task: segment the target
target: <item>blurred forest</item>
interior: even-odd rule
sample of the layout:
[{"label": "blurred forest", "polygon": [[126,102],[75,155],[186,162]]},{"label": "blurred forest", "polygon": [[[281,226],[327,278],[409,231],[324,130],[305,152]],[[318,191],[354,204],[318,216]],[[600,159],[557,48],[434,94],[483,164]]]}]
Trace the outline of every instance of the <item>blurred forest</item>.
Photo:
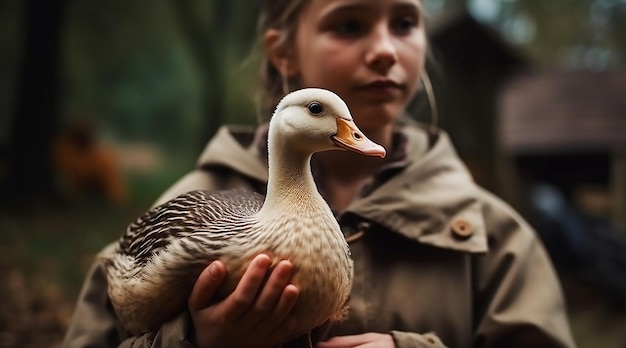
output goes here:
[{"label": "blurred forest", "polygon": [[[118,237],[128,223],[148,206],[166,187],[191,168],[207,140],[222,123],[255,124],[264,116],[255,102],[257,68],[254,52],[259,1],[240,0],[218,1],[163,0],[137,1],[1,0],[0,9],[0,227],[0,277],[5,280],[0,287],[0,347],[59,347],[85,272],[98,250]],[[572,70],[609,71],[626,66],[626,0],[424,0],[428,22],[464,6],[477,20],[495,30],[539,70]],[[599,302],[596,310],[574,312],[571,318],[580,347],[624,347],[626,343],[626,316],[623,309],[602,302],[601,295],[578,283],[566,284],[582,291],[567,296],[575,304],[593,297]],[[74,154],[64,147],[63,139],[97,151],[89,165],[76,164]],[[58,162],[75,169],[72,173],[102,173],[100,178],[77,176],[61,181]],[[96,185],[96,194],[81,194]]]}]

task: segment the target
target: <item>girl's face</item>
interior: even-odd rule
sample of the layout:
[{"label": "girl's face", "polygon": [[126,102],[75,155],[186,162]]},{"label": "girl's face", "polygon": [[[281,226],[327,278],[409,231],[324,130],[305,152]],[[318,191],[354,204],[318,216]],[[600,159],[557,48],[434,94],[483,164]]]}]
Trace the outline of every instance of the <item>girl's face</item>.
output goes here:
[{"label": "girl's face", "polygon": [[420,0],[311,0],[300,16],[292,61],[295,66],[290,69],[303,87],[318,87],[332,90],[345,100],[360,128],[367,132],[387,125],[401,114],[417,90],[424,65],[426,48],[426,40]]}]

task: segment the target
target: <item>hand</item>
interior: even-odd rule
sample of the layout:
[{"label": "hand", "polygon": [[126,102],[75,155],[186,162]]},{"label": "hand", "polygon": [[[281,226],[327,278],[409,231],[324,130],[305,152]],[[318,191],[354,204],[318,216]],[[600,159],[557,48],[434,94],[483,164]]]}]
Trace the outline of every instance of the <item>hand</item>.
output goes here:
[{"label": "hand", "polygon": [[233,293],[220,302],[212,303],[216,291],[225,278],[226,272],[225,265],[219,261],[214,261],[202,272],[195,284],[189,299],[188,304],[194,328],[193,343],[195,347],[269,347],[285,341],[294,334],[293,329],[296,323],[295,318],[288,316],[296,303],[299,291],[295,285],[287,283],[291,276],[292,264],[285,260],[281,260],[263,284],[272,261],[266,254],[256,256],[242,277]]},{"label": "hand", "polygon": [[395,344],[391,335],[378,333],[366,333],[364,334],[345,336],[340,336],[334,337],[327,341],[321,342],[317,345],[317,348],[357,348],[355,347],[364,348],[395,348]]}]

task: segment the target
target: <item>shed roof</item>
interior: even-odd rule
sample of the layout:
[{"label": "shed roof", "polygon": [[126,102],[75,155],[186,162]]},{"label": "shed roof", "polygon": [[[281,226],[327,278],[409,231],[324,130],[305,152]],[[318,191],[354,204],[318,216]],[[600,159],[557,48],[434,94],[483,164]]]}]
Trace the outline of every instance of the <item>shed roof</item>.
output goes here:
[{"label": "shed roof", "polygon": [[456,60],[458,64],[469,66],[475,66],[482,62],[488,62],[499,65],[529,66],[530,62],[523,54],[504,39],[500,33],[490,26],[475,19],[465,6],[447,11],[436,17],[428,19],[426,25],[429,39],[436,50]]},{"label": "shed roof", "polygon": [[537,72],[521,76],[513,80],[504,90],[500,101],[499,138],[504,150],[509,153],[534,153],[569,152],[587,150],[612,150],[619,149],[626,150],[626,70],[600,72],[578,71]]}]

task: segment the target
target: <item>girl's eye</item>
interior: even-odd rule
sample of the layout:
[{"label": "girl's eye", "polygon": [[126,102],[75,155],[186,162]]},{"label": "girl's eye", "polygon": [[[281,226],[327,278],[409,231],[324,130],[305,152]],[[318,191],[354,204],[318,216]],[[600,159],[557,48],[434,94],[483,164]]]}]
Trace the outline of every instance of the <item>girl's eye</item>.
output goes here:
[{"label": "girl's eye", "polygon": [[354,20],[347,20],[338,23],[335,27],[334,31],[338,34],[344,36],[352,36],[357,35],[363,31],[363,26],[358,21]]},{"label": "girl's eye", "polygon": [[395,32],[400,33],[407,33],[411,30],[418,25],[418,21],[416,18],[407,16],[408,17],[403,17],[396,20],[392,23],[392,28]]}]

